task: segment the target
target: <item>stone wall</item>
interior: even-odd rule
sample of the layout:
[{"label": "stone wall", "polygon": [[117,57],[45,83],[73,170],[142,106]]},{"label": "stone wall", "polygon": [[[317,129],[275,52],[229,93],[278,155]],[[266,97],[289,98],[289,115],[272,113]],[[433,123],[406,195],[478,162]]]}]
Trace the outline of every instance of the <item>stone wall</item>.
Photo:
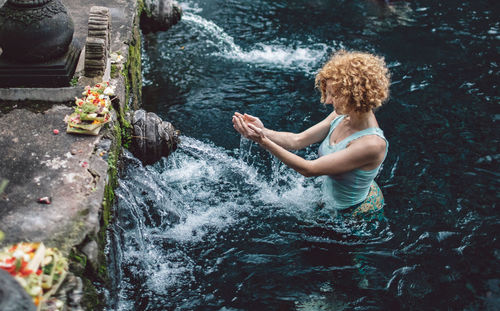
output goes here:
[{"label": "stone wall", "polygon": [[[0,197],[0,230],[6,234],[0,242],[0,247],[23,241],[42,241],[46,246],[59,248],[69,259],[73,285],[83,283],[83,307],[87,310],[99,310],[104,307],[103,292],[97,288],[109,285],[105,256],[106,230],[111,218],[114,199],[114,189],[117,185],[121,151],[123,147],[128,148],[131,143],[132,130],[131,121],[132,111],[141,107],[142,72],[141,67],[141,41],[140,18],[145,8],[142,0],[62,0],[73,18],[75,25],[75,38],[84,43],[87,35],[90,8],[94,6],[108,7],[111,17],[110,54],[119,55],[122,60],[107,64],[106,71],[94,77],[85,77],[82,55],[74,77],[75,84],[71,87],[55,89],[0,89],[0,146],[6,146],[0,149],[0,182],[4,179],[10,181]],[[104,80],[110,81],[116,88],[113,101],[114,111],[112,120],[98,136],[73,135],[65,133],[64,117],[72,112],[74,104],[73,96],[81,94],[86,85],[92,85]],[[38,201],[42,197],[48,197],[51,204],[42,204]],[[75,283],[73,275],[82,280]],[[0,6],[6,1],[0,0]]]},{"label": "stone wall", "polygon": [[[82,304],[86,310],[100,310],[104,306],[103,291],[96,289],[108,284],[108,280],[104,250],[106,239],[106,227],[110,220],[121,150],[130,126],[127,117],[128,107],[139,105],[140,93],[140,79],[133,84],[129,76],[131,71],[140,77],[140,35],[138,18],[142,9],[141,4],[133,0],[62,0],[75,21],[75,37],[84,42],[86,36],[90,7],[97,5],[109,7],[112,17],[110,51],[120,54],[124,60],[115,64],[115,76],[87,78],[83,76],[81,61],[75,75],[76,85],[67,88],[53,89],[0,89],[0,158],[0,179],[9,181],[0,199],[0,228],[5,234],[0,247],[23,241],[42,242],[48,247],[57,247],[70,259],[70,273],[80,277],[84,293]],[[105,79],[117,87],[112,122],[108,123],[98,136],[88,136],[67,134],[64,117],[73,111],[74,100],[70,100],[75,95],[81,95],[86,85],[92,85]],[[39,203],[41,197],[47,197],[50,204]],[[130,56],[131,49],[135,53]]]}]

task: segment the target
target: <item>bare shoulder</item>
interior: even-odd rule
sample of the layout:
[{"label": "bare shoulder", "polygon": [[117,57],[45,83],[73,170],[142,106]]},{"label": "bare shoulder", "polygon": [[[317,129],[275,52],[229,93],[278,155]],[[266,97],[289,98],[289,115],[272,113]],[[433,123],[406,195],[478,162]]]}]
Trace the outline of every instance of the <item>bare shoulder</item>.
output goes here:
[{"label": "bare shoulder", "polygon": [[384,139],[378,135],[372,134],[374,135],[367,135],[363,137],[361,137],[360,141],[364,141],[362,142],[368,147],[380,149],[385,150],[386,146],[386,142],[385,139]]},{"label": "bare shoulder", "polygon": [[359,138],[353,141],[349,145],[349,147],[352,147],[358,150],[363,152],[363,153],[372,157],[379,157],[385,155],[386,145],[386,141],[381,137],[377,135],[373,134],[374,135],[367,135]]}]

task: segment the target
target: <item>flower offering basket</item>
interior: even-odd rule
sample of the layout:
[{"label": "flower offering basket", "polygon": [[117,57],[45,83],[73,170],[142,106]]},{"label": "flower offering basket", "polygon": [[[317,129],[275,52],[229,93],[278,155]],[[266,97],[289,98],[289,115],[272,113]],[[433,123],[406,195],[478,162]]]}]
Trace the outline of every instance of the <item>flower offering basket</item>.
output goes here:
[{"label": "flower offering basket", "polygon": [[57,291],[64,280],[68,272],[68,262],[58,249],[45,247],[43,243],[34,243],[22,242],[3,248],[0,252],[0,268],[6,270],[26,291],[33,298],[33,303],[37,306],[37,310],[63,310],[63,302],[53,296]]},{"label": "flower offering basket", "polygon": [[109,122],[111,117],[110,112],[112,108],[110,96],[114,96],[114,87],[110,86],[109,82],[102,82],[93,87],[87,86],[82,94],[83,98],[75,98],[75,111],[70,115],[65,117],[65,121],[67,124],[67,133],[83,134],[90,135],[98,135],[100,130],[105,124]]}]

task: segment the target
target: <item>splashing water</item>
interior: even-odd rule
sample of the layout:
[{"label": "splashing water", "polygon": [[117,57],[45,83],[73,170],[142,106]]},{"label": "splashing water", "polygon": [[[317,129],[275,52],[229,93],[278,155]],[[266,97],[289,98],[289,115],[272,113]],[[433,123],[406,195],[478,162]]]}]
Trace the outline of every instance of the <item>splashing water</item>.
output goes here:
[{"label": "splashing water", "polygon": [[[341,224],[330,223],[337,229],[339,237],[323,237],[316,232],[317,218],[315,201],[319,195],[319,187],[316,180],[306,179],[290,170],[283,170],[283,165],[274,160],[270,181],[263,179],[258,173],[258,169],[246,163],[254,158],[250,142],[242,139],[242,148],[237,155],[215,146],[184,136],[180,148],[168,158],[153,166],[143,167],[131,154],[125,152],[126,169],[116,192],[117,202],[110,245],[118,245],[116,249],[108,248],[109,253],[115,258],[116,267],[124,267],[114,273],[115,295],[111,300],[118,310],[127,310],[133,304],[144,304],[156,307],[168,301],[167,306],[185,305],[190,308],[200,308],[215,298],[210,282],[215,282],[226,271],[221,267],[238,258],[242,269],[253,267],[259,269],[267,264],[275,264],[288,256],[287,252],[280,254],[274,250],[281,245],[293,253],[298,250],[288,249],[290,243],[328,244],[357,246],[362,241],[346,240],[341,236],[353,229]],[[311,233],[294,232],[292,224],[298,221],[311,228]],[[247,237],[250,244],[260,245],[248,254],[246,242]],[[277,221],[286,224],[279,230],[271,229]],[[143,295],[131,300],[139,289]],[[183,301],[189,296],[190,302]],[[228,286],[235,286],[233,281]]]},{"label": "splashing water", "polygon": [[[197,31],[202,33],[207,37],[206,44],[216,47],[216,51],[211,54],[235,61],[244,62],[256,65],[272,66],[276,68],[299,70],[311,74],[317,69],[319,62],[323,60],[327,55],[333,51],[331,47],[342,48],[342,44],[334,43],[329,46],[323,43],[311,44],[302,44],[295,42],[293,47],[278,43],[274,44],[270,44],[258,43],[248,51],[244,51],[240,46],[235,43],[234,38],[229,35],[220,27],[213,22],[193,13],[187,12],[183,16],[182,21],[188,24]],[[276,42],[285,41],[277,39]]]}]

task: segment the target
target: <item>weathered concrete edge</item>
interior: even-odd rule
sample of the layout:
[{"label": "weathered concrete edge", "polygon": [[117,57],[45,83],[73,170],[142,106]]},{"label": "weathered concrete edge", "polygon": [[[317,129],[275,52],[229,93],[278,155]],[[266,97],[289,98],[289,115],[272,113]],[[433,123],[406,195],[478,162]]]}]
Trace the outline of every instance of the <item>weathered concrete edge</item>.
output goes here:
[{"label": "weathered concrete edge", "polygon": [[82,90],[80,86],[73,86],[75,87],[48,88],[0,88],[0,99],[7,101],[27,101],[25,100],[51,102],[57,103],[69,101],[74,100],[75,97],[81,96]]},{"label": "weathered concrete edge", "polygon": [[[124,31],[113,40],[111,50],[120,53],[124,58],[125,64],[109,64],[104,77],[96,80],[80,78],[73,87],[55,88],[6,88],[0,89],[0,98],[7,101],[20,101],[19,106],[24,101],[40,101],[53,103],[55,107],[62,102],[68,103],[73,101],[75,96],[80,97],[84,86],[108,80],[116,87],[116,100],[112,101],[115,109],[113,116],[113,121],[108,124],[99,140],[107,140],[111,142],[106,160],[99,156],[99,151],[95,148],[90,156],[88,172],[93,175],[91,170],[97,166],[102,167],[98,190],[88,197],[88,202],[82,202],[82,212],[89,211],[84,217],[92,219],[91,223],[98,226],[89,226],[77,223],[68,236],[59,235],[51,237],[49,245],[61,245],[65,255],[69,255],[71,272],[80,277],[84,284],[84,295],[82,303],[85,310],[99,310],[105,307],[105,297],[101,289],[108,286],[107,262],[105,252],[107,227],[111,217],[114,198],[114,189],[117,185],[119,160],[122,148],[127,146],[130,140],[130,119],[128,110],[132,107],[136,108],[140,107],[142,81],[141,58],[141,34],[139,20],[144,6],[142,0],[127,0],[125,3],[126,11],[132,13],[123,26]],[[98,207],[95,211],[84,207],[88,204]],[[81,70],[77,69],[74,77],[81,75]]]},{"label": "weathered concrete edge", "polygon": [[[82,90],[82,83],[76,84],[68,87],[46,88],[24,88],[18,87],[4,88],[0,88],[0,100],[9,101],[40,101],[52,103],[56,103],[72,101],[76,97],[80,97]],[[83,47],[77,62],[77,67],[73,76],[75,79],[84,74],[83,73],[84,64],[85,58],[85,47]],[[109,71],[103,76],[109,76]]]},{"label": "weathered concrete edge", "polygon": [[[107,160],[108,169],[107,173],[100,217],[100,230],[96,233],[89,232],[80,245],[73,247],[70,256],[71,267],[73,272],[82,279],[84,287],[84,293],[82,301],[82,305],[85,310],[99,310],[105,307],[105,295],[101,287],[110,288],[109,276],[107,270],[107,260],[105,252],[107,240],[107,230],[112,214],[112,208],[115,198],[114,190],[118,184],[118,170],[122,147],[128,148],[131,140],[131,133],[132,127],[130,121],[131,117],[128,110],[140,108],[142,86],[140,17],[144,7],[142,0],[131,1],[134,6],[133,11],[134,13],[130,39],[119,43],[111,49],[119,52],[126,61],[121,65],[111,64],[107,67],[112,83],[117,87],[115,92],[117,100],[114,106],[116,113],[117,120],[108,131],[107,135],[112,141]],[[98,251],[97,258],[91,258],[85,251],[86,246],[96,242]],[[81,86],[88,81],[82,80],[77,82]]]}]

